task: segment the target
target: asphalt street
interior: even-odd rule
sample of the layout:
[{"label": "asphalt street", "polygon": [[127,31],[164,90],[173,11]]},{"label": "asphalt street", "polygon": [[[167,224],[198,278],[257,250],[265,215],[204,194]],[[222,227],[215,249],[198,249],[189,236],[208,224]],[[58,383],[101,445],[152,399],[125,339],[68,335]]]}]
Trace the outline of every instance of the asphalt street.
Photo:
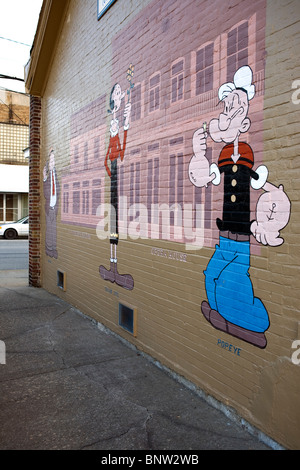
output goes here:
[{"label": "asphalt street", "polygon": [[28,239],[24,239],[10,240],[0,239],[0,270],[19,270],[28,269]]}]

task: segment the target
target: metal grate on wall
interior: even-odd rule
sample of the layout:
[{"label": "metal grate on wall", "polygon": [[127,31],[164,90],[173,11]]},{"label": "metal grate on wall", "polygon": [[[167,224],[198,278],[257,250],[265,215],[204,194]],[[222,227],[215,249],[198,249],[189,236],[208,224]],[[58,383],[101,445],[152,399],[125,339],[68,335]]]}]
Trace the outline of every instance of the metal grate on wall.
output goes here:
[{"label": "metal grate on wall", "polygon": [[128,332],[132,334],[133,336],[137,336],[137,309],[129,305],[123,304],[124,303],[119,303],[119,326],[120,326]]}]

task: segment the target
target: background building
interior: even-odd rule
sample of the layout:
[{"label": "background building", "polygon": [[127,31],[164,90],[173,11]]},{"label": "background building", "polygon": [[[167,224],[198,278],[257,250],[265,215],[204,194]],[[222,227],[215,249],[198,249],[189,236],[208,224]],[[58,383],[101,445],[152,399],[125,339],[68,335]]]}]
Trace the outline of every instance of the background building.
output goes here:
[{"label": "background building", "polygon": [[[287,448],[300,448],[300,395],[299,234],[299,93],[299,24],[299,1],[262,0],[233,2],[194,0],[137,0],[133,2],[118,0],[109,3],[93,0],[44,0],[30,60],[26,68],[26,85],[30,98],[30,172],[29,207],[31,226],[29,241],[30,285],[43,287],[66,300],[230,408],[260,431]],[[234,239],[220,235],[228,240],[247,243],[250,253],[250,265],[246,273],[256,297],[268,312],[269,325],[263,333],[267,343],[254,345],[247,335],[243,339],[226,319],[226,330],[203,315],[202,304],[211,293],[206,285],[204,273],[221,240],[216,220],[221,217],[225,195],[234,204],[239,195],[249,194],[249,216],[251,221],[264,217],[260,222],[267,229],[268,241],[240,233]],[[236,70],[251,70],[251,86],[255,85],[255,97],[246,96],[249,108],[241,140],[252,148],[254,164],[246,154],[243,168],[267,167],[269,188],[244,184],[239,194],[240,180],[232,176],[223,183],[198,187],[191,183],[190,162],[193,155],[193,137],[196,130],[221,115],[229,115],[235,103],[226,108],[218,93],[221,85],[233,83]],[[231,301],[244,295],[240,263],[232,267],[230,296],[227,282],[223,298]],[[224,144],[208,134],[206,154],[208,164],[217,164]],[[214,280],[216,289],[226,285],[221,272]],[[118,226],[114,234],[110,227],[117,206]],[[240,171],[238,167],[229,155],[230,172]],[[250,308],[249,294],[242,300],[245,312]],[[222,253],[218,261],[227,268],[234,259],[226,264]],[[234,82],[234,90],[247,93],[243,87]],[[116,92],[120,89],[125,93],[121,103]],[[129,102],[131,109],[128,128],[126,117]],[[245,111],[244,101],[234,116]]]},{"label": "background building", "polygon": [[29,168],[28,160],[23,151],[29,147],[29,96],[24,94],[3,89],[0,92],[0,223],[15,221],[27,215],[28,215]]}]

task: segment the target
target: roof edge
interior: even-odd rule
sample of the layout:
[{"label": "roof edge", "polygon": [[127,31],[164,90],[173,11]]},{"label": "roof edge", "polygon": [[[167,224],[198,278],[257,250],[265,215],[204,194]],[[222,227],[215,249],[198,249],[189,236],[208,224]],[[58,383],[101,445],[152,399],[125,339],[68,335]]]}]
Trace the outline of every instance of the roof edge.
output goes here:
[{"label": "roof edge", "polygon": [[65,16],[70,2],[70,0],[44,0],[41,9],[33,44],[30,54],[30,59],[24,68],[25,88],[27,94],[38,96],[42,96],[44,92],[48,76],[56,47],[64,21]]}]

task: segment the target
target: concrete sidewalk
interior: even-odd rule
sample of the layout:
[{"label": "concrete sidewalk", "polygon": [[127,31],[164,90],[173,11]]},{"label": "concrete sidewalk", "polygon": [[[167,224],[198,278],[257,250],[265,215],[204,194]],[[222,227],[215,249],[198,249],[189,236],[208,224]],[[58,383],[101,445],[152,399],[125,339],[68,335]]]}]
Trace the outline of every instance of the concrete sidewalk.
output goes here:
[{"label": "concrete sidewalk", "polygon": [[19,269],[17,270],[0,270],[0,287],[10,287],[27,286],[28,284],[28,269]]},{"label": "concrete sidewalk", "polygon": [[185,450],[194,451],[212,449],[274,449],[274,443],[248,431],[237,422],[218,409],[212,406],[196,391],[191,389],[114,335],[100,328],[97,324],[81,314],[65,302],[41,289],[29,288],[24,277],[23,286],[18,278],[15,287],[13,278],[6,278],[5,284],[0,278],[0,340],[4,341],[6,348],[6,364],[0,364],[0,450],[39,450],[76,450],[87,449],[116,451],[121,450]]}]

